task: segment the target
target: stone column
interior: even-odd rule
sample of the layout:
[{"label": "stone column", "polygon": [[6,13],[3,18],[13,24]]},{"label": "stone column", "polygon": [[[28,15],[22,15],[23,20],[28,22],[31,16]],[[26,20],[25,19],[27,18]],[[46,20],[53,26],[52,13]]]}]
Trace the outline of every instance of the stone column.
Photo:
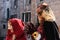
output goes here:
[{"label": "stone column", "polygon": [[37,21],[37,16],[36,11],[37,5],[36,1],[38,0],[31,0],[31,22],[35,24]]}]

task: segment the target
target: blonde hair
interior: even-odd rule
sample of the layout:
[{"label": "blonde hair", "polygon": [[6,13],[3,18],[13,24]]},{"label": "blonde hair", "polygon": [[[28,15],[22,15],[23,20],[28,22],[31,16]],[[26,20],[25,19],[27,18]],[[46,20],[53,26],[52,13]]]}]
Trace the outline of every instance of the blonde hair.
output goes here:
[{"label": "blonde hair", "polygon": [[55,20],[55,17],[51,8],[49,6],[47,9],[43,10],[42,17],[46,19],[44,20],[46,20],[50,21],[48,20],[52,21]]}]

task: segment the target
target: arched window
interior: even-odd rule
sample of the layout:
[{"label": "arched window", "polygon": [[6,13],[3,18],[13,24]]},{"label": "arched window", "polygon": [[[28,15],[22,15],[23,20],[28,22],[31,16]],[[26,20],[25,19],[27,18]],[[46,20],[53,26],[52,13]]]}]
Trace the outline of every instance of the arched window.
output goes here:
[{"label": "arched window", "polygon": [[17,8],[18,0],[14,0],[14,7]]},{"label": "arched window", "polygon": [[6,27],[5,23],[4,25],[3,23],[3,29],[7,28]]},{"label": "arched window", "polygon": [[8,1],[10,0],[6,0]]},{"label": "arched window", "polygon": [[39,0],[42,1],[44,0]]},{"label": "arched window", "polygon": [[9,8],[7,8],[7,21],[9,18]]},{"label": "arched window", "polygon": [[31,21],[31,12],[25,12],[27,13],[22,13],[22,20],[25,22]]},{"label": "arched window", "polygon": [[29,4],[31,4],[31,0],[29,0]]}]

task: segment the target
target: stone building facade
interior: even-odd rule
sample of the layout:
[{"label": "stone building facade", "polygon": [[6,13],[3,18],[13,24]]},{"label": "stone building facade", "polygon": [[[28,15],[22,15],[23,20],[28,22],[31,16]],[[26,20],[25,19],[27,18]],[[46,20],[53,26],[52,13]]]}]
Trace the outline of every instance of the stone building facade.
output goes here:
[{"label": "stone building facade", "polygon": [[[9,18],[13,15],[13,16],[17,16],[15,17],[21,19],[25,22],[29,21],[27,20],[31,21],[31,0],[26,1],[28,0],[0,0],[0,40],[2,36],[2,38],[6,37],[7,27],[7,22]],[[29,14],[28,15],[28,13],[29,13]],[[29,16],[29,17],[28,18],[28,16]],[[27,18],[26,19],[26,17],[27,17]]]}]

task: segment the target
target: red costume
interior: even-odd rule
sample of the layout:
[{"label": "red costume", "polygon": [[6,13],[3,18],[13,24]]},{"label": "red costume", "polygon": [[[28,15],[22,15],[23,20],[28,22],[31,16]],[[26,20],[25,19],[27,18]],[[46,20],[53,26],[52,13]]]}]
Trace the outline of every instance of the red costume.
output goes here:
[{"label": "red costume", "polygon": [[12,40],[12,35],[15,34],[16,38],[15,36],[15,40],[26,40],[26,37],[24,31],[24,25],[22,21],[22,20],[14,18],[9,20],[11,23],[13,30],[13,34],[9,29],[6,37],[6,40]]},{"label": "red costume", "polygon": [[46,37],[43,25],[40,25],[37,30],[41,35],[41,39],[39,40],[46,40]]}]

